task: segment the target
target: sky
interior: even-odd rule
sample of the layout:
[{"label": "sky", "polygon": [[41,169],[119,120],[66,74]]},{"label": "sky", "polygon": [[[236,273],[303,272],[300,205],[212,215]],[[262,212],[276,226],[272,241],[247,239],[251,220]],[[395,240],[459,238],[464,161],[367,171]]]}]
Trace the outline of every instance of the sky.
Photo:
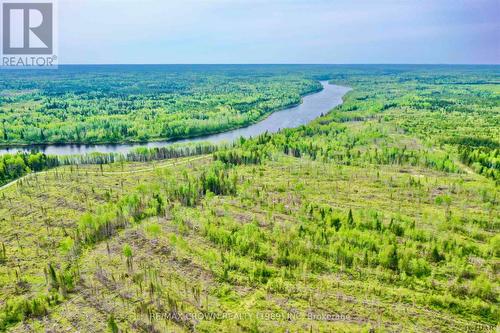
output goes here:
[{"label": "sky", "polygon": [[500,64],[500,0],[133,0],[58,0],[59,63],[76,64],[175,64],[292,63],[351,64],[363,63],[446,64]]}]

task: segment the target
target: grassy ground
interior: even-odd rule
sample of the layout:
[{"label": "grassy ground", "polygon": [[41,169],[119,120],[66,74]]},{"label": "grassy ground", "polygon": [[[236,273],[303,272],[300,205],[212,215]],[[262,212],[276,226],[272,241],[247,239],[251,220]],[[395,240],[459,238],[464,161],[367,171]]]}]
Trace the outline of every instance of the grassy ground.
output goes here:
[{"label": "grassy ground", "polygon": [[[488,255],[495,230],[493,225],[484,225],[480,221],[498,222],[498,210],[486,199],[499,193],[493,182],[469,172],[447,173],[417,166],[391,165],[351,166],[300,159],[278,154],[264,165],[237,166],[238,194],[229,196],[208,195],[195,207],[186,207],[171,201],[165,214],[134,223],[110,239],[85,248],[78,258],[79,281],[71,294],[47,316],[28,320],[14,327],[11,331],[44,330],[51,326],[55,331],[105,331],[111,318],[122,330],[137,331],[284,331],[442,331],[457,332],[493,330],[496,313],[483,317],[480,311],[491,311],[491,294],[474,301],[460,295],[463,288],[469,294],[486,292],[474,285],[478,277],[494,275],[497,261]],[[3,296],[41,292],[47,288],[43,271],[50,261],[59,268],[72,255],[64,244],[83,212],[97,212],[127,193],[158,189],[161,193],[184,178],[186,173],[199,174],[211,159],[203,158],[157,163],[155,167],[141,163],[59,168],[39,176],[33,176],[2,192],[1,214],[4,218],[2,232],[8,259],[1,271]],[[450,241],[460,247],[473,248],[472,255],[454,260],[430,261],[422,276],[401,275],[383,267],[378,256],[366,255],[360,248],[380,247],[394,238],[411,258],[425,257],[429,245]],[[323,222],[312,207],[331,207],[344,225],[351,209],[355,226],[336,230],[318,228]],[[417,139],[404,137],[388,130],[386,141],[422,147]],[[347,124],[353,133],[377,126],[375,122]],[[283,264],[283,250],[286,246],[290,251],[288,259],[292,264]],[[395,220],[402,225],[403,234],[390,228]],[[347,257],[338,252],[343,248],[351,250]],[[379,220],[380,231],[370,226]]]},{"label": "grassy ground", "polygon": [[[46,289],[44,270],[49,262],[63,262],[67,251],[61,245],[66,240],[80,217],[85,213],[92,213],[136,188],[140,184],[154,181],[165,170],[176,170],[176,166],[188,166],[192,163],[203,163],[210,158],[197,157],[152,164],[133,163],[97,166],[61,167],[44,173],[29,175],[1,192],[0,213],[2,224],[0,231],[2,242],[5,246],[8,260],[0,268],[2,281],[1,288],[3,296],[30,293],[34,294]],[[3,306],[8,297],[0,297],[0,302]],[[20,278],[14,278],[17,274]]]},{"label": "grassy ground", "polygon": [[0,190],[0,330],[16,332],[35,331],[72,332],[404,332],[496,332],[500,318],[499,297],[500,238],[498,144],[500,103],[496,68],[377,68],[370,70],[332,74],[336,82],[353,87],[340,108],[306,126],[243,142],[237,147],[202,156],[155,162],[61,167],[22,178],[16,183]]}]

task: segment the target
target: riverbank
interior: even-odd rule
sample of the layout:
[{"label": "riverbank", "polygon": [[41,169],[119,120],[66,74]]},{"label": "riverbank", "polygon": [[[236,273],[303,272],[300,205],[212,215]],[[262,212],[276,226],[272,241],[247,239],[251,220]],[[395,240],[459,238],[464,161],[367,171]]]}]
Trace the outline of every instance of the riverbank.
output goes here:
[{"label": "riverbank", "polygon": [[76,155],[87,154],[96,152],[103,153],[120,153],[124,154],[138,148],[158,148],[181,143],[198,142],[207,142],[214,143],[231,142],[241,137],[249,138],[267,132],[274,133],[281,129],[297,127],[303,125],[328,112],[335,107],[342,104],[342,98],[350,89],[346,87],[338,86],[329,84],[328,81],[321,81],[322,88],[320,91],[303,96],[300,104],[291,106],[265,115],[262,120],[248,126],[233,129],[224,132],[174,140],[155,140],[144,143],[123,143],[101,144],[59,144],[18,146],[6,148],[0,148],[0,155],[9,153],[39,151],[49,155]]}]

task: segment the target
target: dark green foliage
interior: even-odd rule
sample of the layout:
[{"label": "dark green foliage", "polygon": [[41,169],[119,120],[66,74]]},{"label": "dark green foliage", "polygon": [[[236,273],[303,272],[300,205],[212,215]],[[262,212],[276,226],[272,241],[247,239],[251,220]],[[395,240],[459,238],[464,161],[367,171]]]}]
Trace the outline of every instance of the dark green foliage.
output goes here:
[{"label": "dark green foliage", "polygon": [[497,143],[495,147],[490,147],[494,145],[490,143],[490,146],[481,146],[477,147],[460,145],[458,150],[461,161],[472,168],[476,172],[492,179],[499,183],[500,183],[500,144]]},{"label": "dark green foliage", "polygon": [[[50,73],[0,73],[0,91],[17,91],[19,93],[0,96],[0,144],[39,143],[97,143],[142,142],[154,139],[178,139],[225,131],[254,123],[275,110],[299,103],[301,95],[320,90],[320,84],[297,73],[293,74],[278,66],[256,66],[244,67],[222,66],[201,66],[106,66],[100,67],[60,66],[58,70]],[[28,116],[19,118],[20,111]]]},{"label": "dark green foliage", "polygon": [[395,244],[392,244],[385,246],[380,253],[380,263],[381,263],[383,267],[393,270],[397,270],[398,268],[398,257],[397,248]]},{"label": "dark green foliage", "polygon": [[235,195],[236,193],[237,175],[234,173],[231,174],[228,169],[224,166],[220,164],[215,163],[208,171],[203,173],[200,178],[201,186],[203,195],[209,191],[217,195]]},{"label": "dark green foliage", "polygon": [[[497,67],[445,67],[392,66],[338,67],[320,66],[308,69],[308,76],[329,78],[354,88],[345,98],[346,103],[308,125],[237,142],[228,147],[181,148],[181,156],[213,152],[213,158],[166,170],[156,170],[139,186],[139,175],[102,176],[94,179],[117,182],[113,190],[93,185],[87,196],[95,195],[73,215],[64,214],[58,229],[40,236],[71,238],[72,249],[46,265],[47,283],[58,300],[89,285],[97,300],[110,302],[123,330],[153,330],[159,322],[144,324],[126,317],[131,309],[149,316],[154,310],[175,314],[242,309],[254,314],[265,308],[286,312],[291,307],[305,318],[311,312],[350,310],[356,320],[347,322],[291,321],[254,322],[200,321],[195,328],[205,331],[222,331],[237,328],[271,331],[279,326],[292,331],[308,330],[369,331],[365,324],[380,316],[381,330],[451,331],[492,329],[498,322],[497,258],[500,252],[497,192],[490,170],[496,170],[498,126]],[[53,303],[36,301],[41,293],[19,298],[8,292],[28,279],[16,270],[16,282],[4,289],[8,299],[0,315],[2,330],[27,318],[59,313]],[[177,150],[166,149],[138,150],[127,157],[112,154],[67,158],[66,163],[101,163],[155,160],[177,156]],[[108,312],[101,314],[101,330],[120,331],[115,316]],[[29,251],[15,247],[16,240],[5,236],[9,257]],[[189,330],[195,326],[177,316],[167,323]],[[33,224],[41,214],[53,217],[59,210],[42,209],[33,216]],[[82,280],[69,262],[85,265]],[[19,223],[5,218],[3,222],[15,231]],[[131,183],[126,191],[118,192],[120,180]],[[152,275],[145,262],[162,271]],[[65,107],[54,99],[50,108]],[[102,173],[107,167],[86,167]],[[47,187],[55,182],[50,178],[42,180]],[[13,189],[6,192],[10,202],[15,194]],[[75,184],[71,173],[64,184]],[[77,217],[78,226],[66,226]],[[240,106],[250,110],[245,99]],[[14,206],[5,200],[4,209]],[[117,264],[115,258],[122,257],[123,264]],[[29,225],[31,219],[19,219]],[[15,190],[26,191],[26,186]]]},{"label": "dark green foliage", "polygon": [[115,320],[113,315],[111,315],[108,319],[108,323],[107,321],[109,331],[112,333],[118,333],[119,331],[118,325],[117,324]]},{"label": "dark green foliage", "polygon": [[48,276],[48,279],[50,288],[57,290],[59,289],[59,282],[56,271],[52,264],[50,263],[49,263],[47,272]]},{"label": "dark green foliage", "polygon": [[206,143],[199,143],[197,144],[190,144],[174,145],[158,148],[138,148],[126,154],[114,153],[93,153],[84,155],[64,156],[48,156],[42,153],[33,152],[28,154],[24,153],[10,154],[0,155],[0,186],[10,182],[27,174],[32,172],[36,172],[64,165],[74,165],[97,164],[101,165],[127,161],[134,162],[143,162],[179,158],[213,153],[225,146],[221,145],[214,145]]},{"label": "dark green foliage", "polygon": [[16,154],[10,154],[0,155],[0,186],[25,175],[31,172],[35,172],[40,171],[60,165],[58,158],[53,156],[48,156],[42,153],[18,153]]},{"label": "dark green foliage", "polygon": [[24,298],[20,298],[12,300],[7,300],[0,313],[0,330],[5,330],[12,325],[22,321],[27,318],[34,318],[47,315],[49,308],[60,303],[61,299],[59,294],[51,294],[35,297],[30,299]]},{"label": "dark green foliage", "polygon": [[347,221],[346,222],[348,227],[353,227],[354,225],[354,217],[353,219],[352,209],[350,209],[347,217]]},{"label": "dark green foliage", "polygon": [[4,263],[7,259],[7,251],[5,245],[6,244],[2,242],[2,245],[0,249],[0,264]]},{"label": "dark green foliage", "polygon": [[218,195],[232,195],[236,194],[237,175],[229,170],[221,161],[214,163],[209,169],[204,171],[197,177],[193,177],[185,173],[185,180],[169,191],[172,198],[179,201],[186,206],[195,206],[203,196],[204,196],[209,192]]},{"label": "dark green foliage", "polygon": [[236,165],[240,165],[259,164],[261,163],[263,159],[261,150],[255,149],[250,150],[236,149],[232,149],[230,150],[225,150],[214,153],[214,160],[218,160],[226,164]]},{"label": "dark green foliage", "polygon": [[445,258],[443,254],[442,255],[437,246],[438,245],[434,245],[430,253],[430,257],[431,261],[435,262],[439,262],[444,260]]}]

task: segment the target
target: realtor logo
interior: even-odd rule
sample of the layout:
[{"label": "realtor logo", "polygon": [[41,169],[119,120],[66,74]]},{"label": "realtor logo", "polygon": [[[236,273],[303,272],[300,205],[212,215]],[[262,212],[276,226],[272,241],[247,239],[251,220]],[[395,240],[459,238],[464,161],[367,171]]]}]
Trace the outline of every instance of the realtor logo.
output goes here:
[{"label": "realtor logo", "polygon": [[2,4],[2,67],[53,67],[57,58],[55,54],[55,40],[54,36],[55,28],[54,5],[53,1],[47,0],[40,2],[17,2],[14,0],[4,0]]},{"label": "realtor logo", "polygon": [[53,46],[53,7],[52,3],[3,3],[3,54],[52,54]]}]

